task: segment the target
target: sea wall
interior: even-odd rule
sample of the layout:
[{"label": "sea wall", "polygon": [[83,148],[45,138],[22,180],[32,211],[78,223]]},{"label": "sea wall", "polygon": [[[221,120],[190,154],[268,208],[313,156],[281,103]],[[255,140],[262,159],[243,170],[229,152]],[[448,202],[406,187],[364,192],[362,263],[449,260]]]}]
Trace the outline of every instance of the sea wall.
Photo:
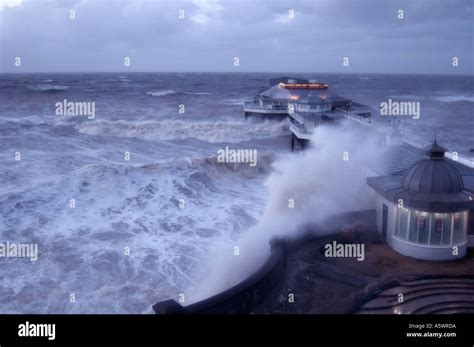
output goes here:
[{"label": "sea wall", "polygon": [[229,313],[233,314],[246,313],[251,313],[252,308],[261,303],[268,294],[276,285],[284,274],[286,266],[286,261],[289,244],[288,239],[282,238],[275,238],[270,241],[271,251],[270,256],[264,264],[252,275],[238,284],[216,295],[204,300],[184,307],[174,300],[168,300],[157,303],[152,307],[156,314],[190,314],[194,313],[209,314]]},{"label": "sea wall", "polygon": [[241,314],[251,313],[254,308],[263,302],[263,301],[285,275],[287,257],[289,253],[296,249],[307,240],[315,237],[313,231],[322,227],[330,232],[336,232],[345,226],[360,223],[368,225],[372,225],[375,218],[375,211],[372,210],[368,211],[357,211],[330,216],[322,225],[307,225],[299,237],[292,239],[279,237],[273,238],[270,242],[271,251],[269,257],[263,265],[254,273],[249,277],[238,284],[220,293],[202,301],[184,307],[174,300],[168,300],[156,303],[153,307],[154,313],[159,314]]}]

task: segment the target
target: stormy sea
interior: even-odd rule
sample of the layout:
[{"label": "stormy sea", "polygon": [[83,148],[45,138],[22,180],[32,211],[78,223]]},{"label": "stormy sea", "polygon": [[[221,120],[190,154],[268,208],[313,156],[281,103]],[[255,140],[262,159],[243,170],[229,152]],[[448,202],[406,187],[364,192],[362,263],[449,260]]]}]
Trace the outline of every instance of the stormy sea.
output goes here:
[{"label": "stormy sea", "polygon": [[[0,242],[38,243],[38,260],[3,258],[0,267],[0,313],[149,313],[154,303],[189,292],[206,280],[207,264],[218,261],[211,257],[212,249],[231,249],[241,234],[258,223],[265,209],[270,192],[266,182],[274,170],[272,163],[290,152],[290,134],[287,120],[244,119],[243,102],[252,100],[257,93],[269,87],[269,80],[283,74],[237,73],[65,73],[61,74],[0,74]],[[436,129],[438,142],[449,149],[469,157],[474,157],[474,80],[473,76],[354,74],[306,74],[299,76],[324,81],[340,95],[371,106],[376,118],[380,103],[388,100],[419,101],[421,105],[421,118],[404,120],[405,131],[431,142]],[[226,148],[258,149],[258,164],[254,167],[247,164],[219,163],[216,159],[217,151]],[[95,117],[57,115],[55,104],[64,102],[95,102]]]}]

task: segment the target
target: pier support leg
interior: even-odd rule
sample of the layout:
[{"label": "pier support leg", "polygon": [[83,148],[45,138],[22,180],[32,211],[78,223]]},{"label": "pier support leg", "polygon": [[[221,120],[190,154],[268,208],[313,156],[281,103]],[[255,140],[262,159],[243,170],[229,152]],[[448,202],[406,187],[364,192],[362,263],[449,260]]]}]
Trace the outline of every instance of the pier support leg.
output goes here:
[{"label": "pier support leg", "polygon": [[305,148],[304,140],[298,139],[298,143],[299,143],[301,149],[304,150]]},{"label": "pier support leg", "polygon": [[295,142],[294,134],[293,136],[292,134],[291,141],[291,151],[294,152]]},{"label": "pier support leg", "polygon": [[309,146],[310,142],[309,140],[302,139],[298,139],[298,141],[300,145],[302,150],[304,150]]}]

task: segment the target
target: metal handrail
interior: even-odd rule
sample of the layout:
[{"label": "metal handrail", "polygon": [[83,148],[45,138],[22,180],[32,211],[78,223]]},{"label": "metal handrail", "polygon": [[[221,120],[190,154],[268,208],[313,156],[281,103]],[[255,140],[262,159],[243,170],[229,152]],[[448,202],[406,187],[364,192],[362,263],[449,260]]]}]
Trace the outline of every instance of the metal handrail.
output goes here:
[{"label": "metal handrail", "polygon": [[244,107],[248,109],[263,110],[270,110],[287,111],[289,107],[285,106],[267,105],[263,106],[263,107],[258,104],[250,102],[244,102]]},{"label": "metal handrail", "polygon": [[[403,134],[403,141],[408,144],[418,148],[424,149],[432,144],[432,142],[422,139],[416,136],[412,135]],[[474,168],[474,161],[470,158],[463,156],[456,152],[449,151],[445,153],[445,157],[454,161],[456,161],[471,168]]]},{"label": "metal handrail", "polygon": [[308,134],[312,134],[312,130],[309,130],[304,127],[304,125],[294,124],[296,123],[291,123],[290,126],[290,128],[294,128],[298,131],[302,133]]}]

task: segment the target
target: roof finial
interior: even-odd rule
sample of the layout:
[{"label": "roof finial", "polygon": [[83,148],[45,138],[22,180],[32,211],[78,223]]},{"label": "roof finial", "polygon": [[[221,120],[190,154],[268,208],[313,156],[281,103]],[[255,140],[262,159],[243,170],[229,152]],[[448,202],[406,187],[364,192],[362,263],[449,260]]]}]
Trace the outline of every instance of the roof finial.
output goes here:
[{"label": "roof finial", "polygon": [[437,131],[435,130],[434,142],[431,146],[427,151],[427,158],[432,159],[443,159],[444,157],[445,152],[447,152],[447,150],[443,147],[437,144]]}]

